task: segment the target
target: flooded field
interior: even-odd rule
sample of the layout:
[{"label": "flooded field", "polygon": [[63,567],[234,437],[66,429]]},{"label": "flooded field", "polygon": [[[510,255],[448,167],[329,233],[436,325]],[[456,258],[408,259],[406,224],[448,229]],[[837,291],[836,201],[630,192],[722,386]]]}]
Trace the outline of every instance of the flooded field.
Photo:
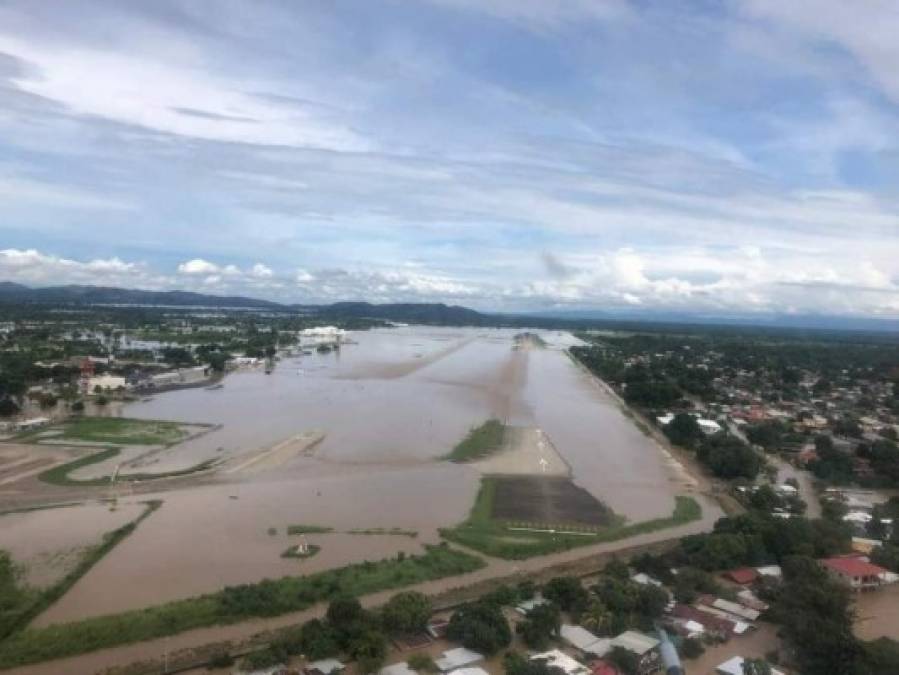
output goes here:
[{"label": "flooded field", "polygon": [[113,510],[106,504],[93,503],[67,506],[21,513],[13,513],[0,516],[0,549],[7,551],[16,565],[22,570],[24,582],[33,587],[40,588],[52,585],[76,565],[87,548],[99,544],[103,535],[133,520],[143,511],[144,507],[137,504],[125,505]]},{"label": "flooded field", "polygon": [[[515,348],[513,331],[409,327],[352,334],[353,343],[327,354],[313,353],[282,359],[272,374],[252,369],[227,375],[222,388],[177,390],[124,406],[116,412],[124,417],[221,425],[193,439],[153,453],[151,461],[142,460],[141,471],[173,471],[216,459],[217,469],[161,487],[158,495],[141,489],[140,499],[161,498],[165,504],[80,580],[67,595],[37,620],[39,625],[120,611],[213,591],[227,585],[315,570],[417,550],[437,538],[437,528],[462,522],[474,502],[482,473],[476,465],[454,464],[439,460],[472,428],[491,418],[529,430],[533,437],[523,457],[532,464],[544,447],[564,473],[570,470],[580,504],[601,502],[631,522],[671,515],[675,495],[687,490],[681,471],[625,416],[616,402],[563,351],[573,339],[568,334],[544,333],[547,348]],[[332,527],[339,533],[307,537],[322,550],[307,560],[283,559],[281,553],[299,540],[286,536],[286,526],[295,522]],[[419,532],[419,537],[344,534],[348,529],[397,528]],[[123,457],[79,469],[78,478],[109,475]],[[127,504],[138,500],[122,485],[119,496]]]}]

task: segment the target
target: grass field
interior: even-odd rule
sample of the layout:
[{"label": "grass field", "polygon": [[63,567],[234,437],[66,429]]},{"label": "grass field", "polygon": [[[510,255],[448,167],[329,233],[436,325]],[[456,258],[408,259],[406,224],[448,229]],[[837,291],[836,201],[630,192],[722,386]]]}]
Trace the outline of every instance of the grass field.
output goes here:
[{"label": "grass field", "polygon": [[[105,449],[91,455],[85,456],[64,464],[53,467],[39,474],[38,478],[47,483],[63,486],[105,486],[110,484],[111,476],[82,479],[71,478],[70,474],[79,468],[104,461],[120,454],[120,448],[113,447]],[[116,479],[121,482],[140,481],[168,478],[190,475],[208,469],[214,464],[216,460],[207,460],[193,466],[178,470],[156,473],[120,473]]]},{"label": "grass field", "polygon": [[314,604],[345,595],[358,596],[475,571],[486,565],[482,558],[444,546],[428,546],[422,555],[400,556],[375,562],[365,562],[303,576],[294,576],[226,588],[219,592],[138,610],[18,632],[0,643],[0,670],[28,664],[161,637],[200,627],[229,624],[257,617],[272,617],[304,609]]},{"label": "grass field", "polygon": [[485,477],[468,519],[457,527],[440,529],[440,533],[445,539],[468,547],[493,557],[508,559],[521,559],[563,551],[577,547],[618,540],[695,521],[701,517],[701,506],[691,497],[677,496],[674,512],[670,517],[629,524],[619,521],[606,527],[596,527],[577,525],[497,521],[492,517],[496,486],[496,481],[490,477]]},{"label": "grass field", "polygon": [[455,446],[453,450],[444,458],[453,462],[463,462],[474,461],[500,449],[504,439],[505,427],[499,420],[490,419],[478,427],[471,429],[463,440]]},{"label": "grass field", "polygon": [[84,416],[86,417],[73,417],[61,423],[36,431],[25,432],[15,439],[24,442],[40,442],[45,440],[93,443],[100,445],[170,445],[184,439],[188,434],[180,423],[168,421],[144,420],[125,418]]}]

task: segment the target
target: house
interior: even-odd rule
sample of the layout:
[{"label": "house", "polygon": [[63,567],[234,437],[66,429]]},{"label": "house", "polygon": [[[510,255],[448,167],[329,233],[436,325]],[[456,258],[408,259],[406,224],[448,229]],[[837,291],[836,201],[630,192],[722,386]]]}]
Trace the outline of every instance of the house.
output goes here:
[{"label": "house", "polygon": [[833,577],[845,583],[854,591],[863,591],[877,588],[883,584],[884,574],[888,571],[884,568],[873,564],[859,557],[848,556],[830,558],[819,561],[821,566]]},{"label": "house", "polygon": [[745,589],[738,592],[737,595],[738,601],[744,606],[763,612],[769,608],[768,604],[761,600],[749,589]]},{"label": "house", "polygon": [[533,598],[522,602],[517,605],[515,609],[520,615],[525,616],[536,607],[547,603],[548,600],[539,596]]},{"label": "house", "polygon": [[412,670],[409,666],[407,662],[399,662],[382,668],[379,672],[379,675],[417,675],[416,671]]},{"label": "house", "polygon": [[735,615],[707,604],[697,604],[696,609],[702,613],[726,620],[732,624],[731,633],[735,635],[742,635],[755,627],[752,624]]},{"label": "house", "polygon": [[591,670],[578,661],[557,649],[538,654],[531,657],[531,661],[545,661],[548,667],[553,668],[557,668],[562,671],[565,675],[591,675]]},{"label": "house", "polygon": [[647,574],[641,572],[631,576],[630,580],[636,583],[643,585],[652,585],[657,587],[661,587],[663,585],[662,582]]},{"label": "house", "polygon": [[755,568],[759,575],[763,577],[767,577],[779,579],[782,578],[782,568],[778,565],[769,565]]},{"label": "house", "polygon": [[724,639],[730,638],[735,632],[735,621],[716,616],[699,610],[689,605],[677,604],[672,612],[672,616],[685,631],[695,633],[700,632],[695,625],[701,626],[705,632]]},{"label": "house", "polygon": [[759,576],[758,572],[752,568],[745,567],[728,571],[724,573],[724,577],[740,585],[748,585],[756,581]]},{"label": "house", "polygon": [[636,631],[625,631],[611,640],[601,639],[596,644],[591,646],[591,651],[601,657],[605,656],[616,647],[626,649],[637,657],[639,675],[645,675],[659,671],[662,666],[659,646],[661,642],[657,639]]},{"label": "house", "polygon": [[613,665],[601,659],[591,661],[588,665],[593,675],[621,675],[619,670]]},{"label": "house", "polygon": [[701,418],[697,418],[697,424],[702,432],[707,435],[713,435],[721,431],[721,427],[719,423],[713,420]]},{"label": "house", "polygon": [[426,631],[432,638],[437,639],[445,637],[449,626],[449,621],[443,617],[438,619],[434,619],[429,622],[426,627]]},{"label": "house", "polygon": [[[735,656],[716,667],[715,672],[718,675],[744,675],[743,666],[744,658],[741,656]],[[784,675],[783,672],[771,667],[771,675]]]},{"label": "house", "polygon": [[125,377],[105,374],[89,378],[88,383],[88,391],[94,391],[98,386],[102,391],[107,389],[114,390],[120,388],[125,388],[127,384]]},{"label": "house", "polygon": [[305,675],[330,675],[341,672],[345,667],[343,663],[335,659],[325,659],[313,662],[307,665],[303,670]]},{"label": "house", "polygon": [[719,598],[712,601],[712,607],[726,612],[743,620],[750,621],[756,621],[760,615],[760,611],[723,599]]},{"label": "house", "polygon": [[461,647],[444,651],[441,657],[435,660],[435,664],[441,673],[446,673],[466,667],[483,660],[484,656],[477,652]]},{"label": "house", "polygon": [[48,425],[51,420],[47,417],[36,417],[29,419],[23,420],[16,423],[15,427],[17,431],[30,431]]},{"label": "house", "polygon": [[607,653],[609,640],[601,639],[587,630],[580,626],[576,625],[563,624],[560,628],[560,638],[565,642],[576,649],[587,654],[602,656]]}]

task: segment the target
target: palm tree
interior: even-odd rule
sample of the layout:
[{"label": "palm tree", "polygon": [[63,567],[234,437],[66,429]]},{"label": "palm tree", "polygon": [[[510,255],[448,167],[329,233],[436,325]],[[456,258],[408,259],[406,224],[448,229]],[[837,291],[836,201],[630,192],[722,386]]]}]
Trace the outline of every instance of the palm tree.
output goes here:
[{"label": "palm tree", "polygon": [[598,599],[591,599],[582,616],[581,622],[586,629],[602,634],[608,632],[611,623],[612,615],[606,606]]}]

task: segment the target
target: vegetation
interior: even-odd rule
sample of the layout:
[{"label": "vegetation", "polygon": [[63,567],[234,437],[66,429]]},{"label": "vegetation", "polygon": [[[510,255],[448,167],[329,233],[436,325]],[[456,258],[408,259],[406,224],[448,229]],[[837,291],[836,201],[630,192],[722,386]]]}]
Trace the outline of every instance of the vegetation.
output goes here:
[{"label": "vegetation", "polygon": [[692,497],[678,496],[672,516],[631,524],[618,524],[603,528],[582,528],[582,532],[576,532],[571,529],[557,531],[544,525],[535,524],[533,529],[497,521],[491,518],[495,484],[491,477],[485,477],[468,519],[457,527],[440,529],[440,534],[446,539],[474,549],[490,556],[509,559],[522,559],[604,542],[613,541],[645,533],[685,524],[701,518],[701,507]]},{"label": "vegetation", "polygon": [[516,631],[521,637],[524,643],[531,649],[541,651],[547,648],[553,639],[558,638],[561,625],[561,614],[557,605],[551,602],[538,605],[529,611],[524,620],[517,625]]},{"label": "vegetation", "polygon": [[305,559],[313,557],[320,552],[321,547],[313,544],[308,544],[305,551],[301,551],[298,545],[293,545],[287,548],[281,555],[281,557],[286,558]]},{"label": "vegetation", "polygon": [[404,536],[414,538],[418,536],[418,532],[414,530],[409,530],[396,527],[390,528],[379,528],[351,529],[346,531],[346,534],[357,535],[383,535]]},{"label": "vegetation", "polygon": [[300,577],[287,577],[225,588],[220,592],[127,612],[18,632],[0,644],[0,668],[6,668],[174,634],[193,628],[232,623],[255,617],[270,617],[307,608],[317,602],[347,595],[360,595],[470,572],[483,567],[483,559],[443,546],[429,546],[422,555],[360,563]]},{"label": "vegetation", "polygon": [[333,532],[333,528],[324,526],[297,524],[292,525],[287,525],[287,535],[316,534],[328,533]]},{"label": "vegetation", "polygon": [[505,427],[499,420],[490,419],[478,427],[470,430],[465,438],[455,446],[451,453],[445,457],[450,461],[455,462],[466,462],[480,459],[501,448],[505,433]]},{"label": "vegetation", "polygon": [[428,597],[418,592],[410,591],[400,593],[392,597],[381,609],[381,621],[384,628],[391,634],[409,634],[424,630],[432,611],[431,601]]},{"label": "vegetation", "polygon": [[5,552],[0,553],[0,640],[7,638],[12,634],[23,629],[34,619],[64,595],[97,563],[135,530],[141,522],[161,506],[162,501],[147,501],[145,511],[134,520],[106,534],[99,544],[88,549],[80,559],[75,567],[55,584],[40,592],[30,592],[20,588],[16,582],[11,561]]},{"label": "vegetation", "polygon": [[109,417],[78,416],[57,425],[37,431],[30,431],[18,436],[17,440],[24,442],[39,442],[44,439],[56,441],[72,441],[105,445],[171,445],[188,436],[182,424],[176,422]]},{"label": "vegetation", "polygon": [[512,634],[508,622],[503,614],[500,606],[494,603],[482,600],[464,605],[455,611],[450,620],[446,636],[451,640],[461,643],[465,647],[489,656],[508,646],[511,642]]},{"label": "vegetation", "polygon": [[[85,466],[102,462],[116,456],[120,453],[120,449],[116,447],[103,450],[94,454],[85,456],[64,464],[53,467],[39,474],[39,479],[48,483],[64,486],[104,486],[110,484],[111,476],[105,476],[96,478],[80,479],[70,477],[71,473]],[[120,482],[135,481],[142,481],[178,477],[192,474],[209,469],[216,461],[211,459],[184,469],[155,473],[140,473],[126,474],[120,473],[117,478]]]}]

